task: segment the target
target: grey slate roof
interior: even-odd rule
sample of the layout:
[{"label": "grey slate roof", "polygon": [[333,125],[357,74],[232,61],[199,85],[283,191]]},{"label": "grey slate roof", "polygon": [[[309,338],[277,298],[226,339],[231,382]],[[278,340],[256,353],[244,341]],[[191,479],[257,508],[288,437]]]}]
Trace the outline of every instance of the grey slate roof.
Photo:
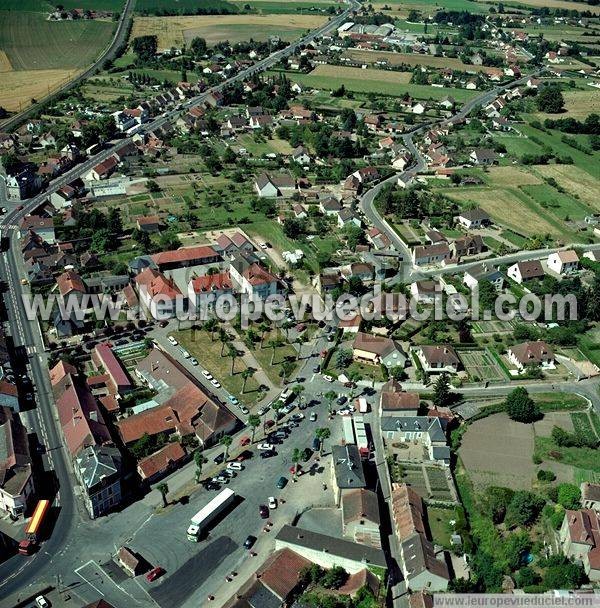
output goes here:
[{"label": "grey slate roof", "polygon": [[421,416],[381,416],[381,429],[383,432],[390,431],[405,431],[409,432],[414,431],[419,431],[428,433],[433,442],[446,442],[446,432],[447,422],[444,418]]},{"label": "grey slate roof", "polygon": [[334,467],[336,482],[340,489],[354,489],[366,487],[366,481],[359,451],[356,445],[334,445],[332,449],[332,460]]},{"label": "grey slate roof", "polygon": [[296,546],[318,551],[323,551],[333,556],[339,556],[351,560],[364,563],[366,568],[369,565],[387,568],[386,558],[383,551],[372,547],[341,539],[325,535],[289,525],[284,525],[276,536],[276,540],[288,543]]}]

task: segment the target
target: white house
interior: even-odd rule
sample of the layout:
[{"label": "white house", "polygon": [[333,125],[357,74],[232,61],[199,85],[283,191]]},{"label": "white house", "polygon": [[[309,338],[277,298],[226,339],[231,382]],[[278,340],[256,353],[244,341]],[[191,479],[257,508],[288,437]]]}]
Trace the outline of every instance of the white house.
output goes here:
[{"label": "white house", "polygon": [[579,258],[577,254],[574,250],[566,250],[550,254],[547,261],[548,269],[558,274],[563,275],[572,273],[578,270],[579,266]]},{"label": "white house", "polygon": [[508,277],[520,284],[528,280],[543,278],[544,272],[540,260],[531,260],[529,261],[518,262],[510,266],[507,270]]},{"label": "white house", "polygon": [[482,282],[488,281],[493,285],[496,291],[500,291],[504,285],[504,277],[498,269],[494,267],[489,267],[487,264],[483,263],[465,271],[463,278],[463,283],[472,290]]},{"label": "white house", "polygon": [[183,307],[183,297],[181,292],[172,280],[168,279],[160,272],[151,268],[146,268],[136,276],[135,281],[138,291],[140,300],[155,319],[165,319],[174,317],[178,300]]},{"label": "white house", "polygon": [[201,276],[193,277],[188,284],[188,295],[190,306],[194,306],[197,310],[207,309],[211,309],[218,297],[227,294],[234,294],[233,284],[229,272],[222,272],[214,274],[208,274]]}]

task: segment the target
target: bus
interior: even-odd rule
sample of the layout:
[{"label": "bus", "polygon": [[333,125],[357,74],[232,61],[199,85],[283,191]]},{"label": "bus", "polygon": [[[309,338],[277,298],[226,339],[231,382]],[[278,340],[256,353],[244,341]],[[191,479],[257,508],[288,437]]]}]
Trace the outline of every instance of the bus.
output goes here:
[{"label": "bus", "polygon": [[369,455],[369,446],[365,427],[364,418],[361,416],[357,416],[353,418],[354,426],[354,430],[356,438],[356,444],[362,457],[367,459]]},{"label": "bus", "polygon": [[344,444],[346,445],[351,444],[355,444],[355,435],[352,421],[352,417],[348,416],[342,417],[342,427]]},{"label": "bus", "polygon": [[50,500],[44,499],[39,501],[30,520],[25,529],[26,539],[19,543],[19,553],[26,555],[28,555],[32,553],[40,539],[40,531],[42,528],[48,511],[50,507]]},{"label": "bus", "polygon": [[235,492],[227,487],[222,491],[197,513],[192,518],[189,526],[187,530],[187,539],[193,542],[199,542],[201,534],[206,526],[220,513],[232,503],[235,498]]}]

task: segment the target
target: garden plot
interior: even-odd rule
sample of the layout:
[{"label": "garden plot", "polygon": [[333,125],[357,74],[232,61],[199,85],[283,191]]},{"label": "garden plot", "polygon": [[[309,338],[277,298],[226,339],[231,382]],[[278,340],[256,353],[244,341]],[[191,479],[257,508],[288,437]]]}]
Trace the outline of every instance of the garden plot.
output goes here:
[{"label": "garden plot", "polygon": [[463,350],[459,351],[459,355],[464,367],[472,381],[488,381],[492,382],[506,380],[507,377],[502,368],[488,349],[483,349],[479,350]]}]

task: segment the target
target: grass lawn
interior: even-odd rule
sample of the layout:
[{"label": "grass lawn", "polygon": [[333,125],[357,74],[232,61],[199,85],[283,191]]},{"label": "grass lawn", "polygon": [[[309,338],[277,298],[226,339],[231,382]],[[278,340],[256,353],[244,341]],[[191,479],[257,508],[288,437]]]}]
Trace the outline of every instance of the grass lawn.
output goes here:
[{"label": "grass lawn", "polygon": [[563,219],[568,216],[571,220],[580,220],[593,213],[593,210],[584,204],[567,194],[558,192],[556,189],[545,183],[540,185],[524,185],[519,187],[523,192],[540,204],[541,207],[549,211],[558,218]]},{"label": "grass lawn", "polygon": [[226,356],[222,357],[220,355],[222,344],[218,339],[211,341],[210,334],[205,331],[198,331],[186,330],[174,332],[174,336],[183,347],[194,357],[198,360],[200,365],[207,370],[222,383],[225,389],[240,399],[243,403],[252,404],[259,400],[263,395],[258,389],[258,383],[254,377],[247,379],[245,393],[241,393],[243,382],[241,373],[246,367],[243,361],[238,357],[235,361],[234,375],[230,376],[231,368],[231,358]]},{"label": "grass lawn", "polygon": [[373,365],[366,363],[354,361],[347,367],[342,369],[336,366],[335,361],[335,352],[331,358],[330,365],[325,372],[335,377],[343,374],[347,375],[357,373],[365,380],[373,380],[376,382],[381,382],[387,379],[384,375],[380,365]]},{"label": "grass lawn", "polygon": [[[317,66],[323,68],[335,68],[343,71],[340,76],[326,75],[321,75],[317,69],[308,74],[293,72],[283,72],[292,81],[297,82],[305,86],[319,89],[330,90],[337,89],[343,84],[345,88],[354,92],[373,93],[395,97],[403,96],[407,92],[413,97],[421,99],[433,99],[438,100],[451,95],[459,102],[464,102],[476,96],[478,92],[464,89],[448,88],[441,88],[405,83],[401,82],[399,78],[404,73],[391,72],[383,70],[363,70],[359,68],[351,68],[340,66]],[[367,72],[380,72],[377,78],[366,77]],[[270,71],[269,74],[276,75],[282,72]],[[395,82],[389,75],[396,76]],[[351,77],[348,70],[353,70]]]},{"label": "grass lawn", "polygon": [[600,365],[600,327],[595,327],[587,331],[584,335],[580,336],[578,344],[581,351],[593,364]]},{"label": "grass lawn", "polygon": [[292,361],[297,366],[296,360],[297,352],[291,344],[285,342],[282,346],[275,348],[275,352],[272,366],[271,363],[271,358],[273,354],[273,348],[267,346],[270,341],[278,336],[285,340],[285,337],[276,331],[265,334],[263,349],[260,348],[260,344],[255,345],[252,353],[273,384],[277,386],[283,384],[279,374],[281,370],[281,365],[286,359]]},{"label": "grass lawn", "polygon": [[453,529],[449,522],[451,520],[458,520],[459,518],[456,509],[446,509],[438,507],[427,506],[427,519],[431,534],[434,543],[442,546],[447,549],[451,549],[450,537],[453,533]]},{"label": "grass lawn", "polygon": [[600,473],[600,453],[597,449],[572,447],[572,448],[559,447],[550,437],[541,437],[537,436],[535,439],[535,454],[544,460],[552,460],[560,462],[564,464],[594,472]]}]

